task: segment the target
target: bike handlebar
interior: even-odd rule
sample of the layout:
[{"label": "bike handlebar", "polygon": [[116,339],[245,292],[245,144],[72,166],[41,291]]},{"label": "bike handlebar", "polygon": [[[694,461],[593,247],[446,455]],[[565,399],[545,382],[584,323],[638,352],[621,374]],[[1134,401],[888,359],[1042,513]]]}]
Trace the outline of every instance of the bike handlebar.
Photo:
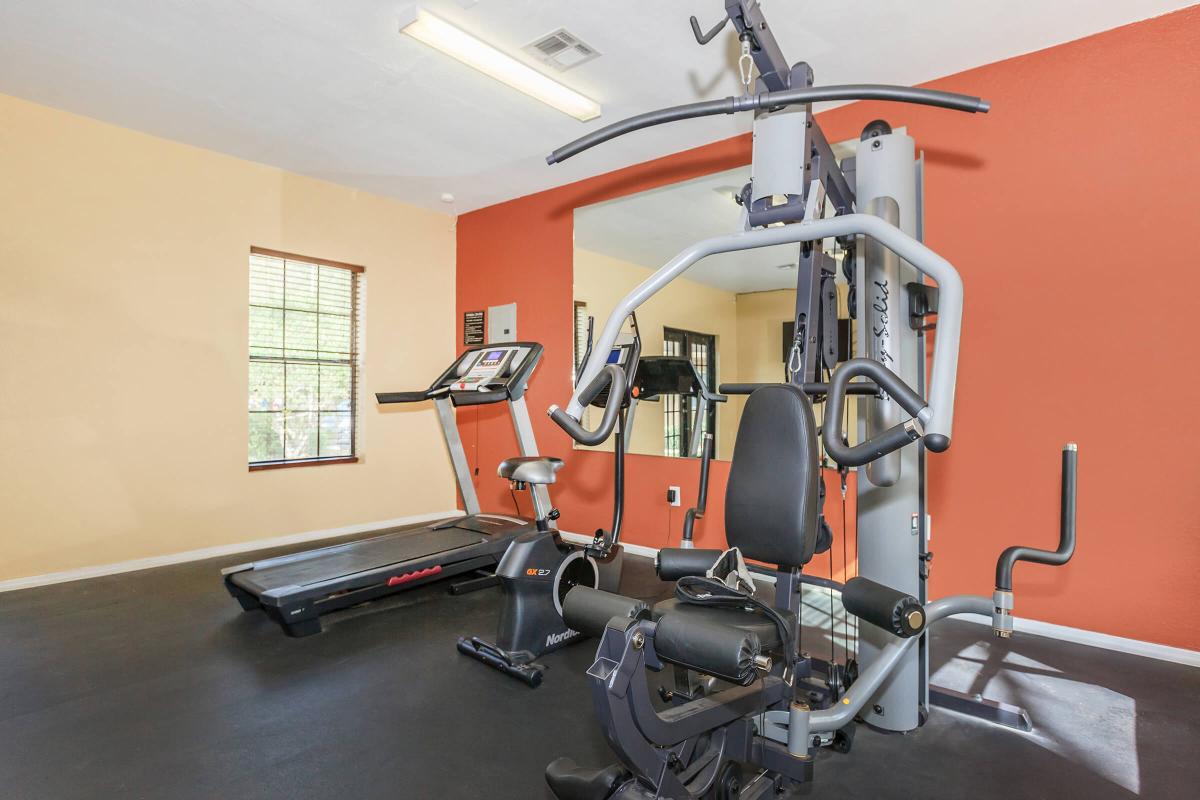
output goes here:
[{"label": "bike handlebar", "polygon": [[624,134],[662,124],[688,119],[827,101],[862,100],[877,100],[925,105],[969,113],[988,113],[991,103],[979,97],[942,91],[880,84],[851,84],[825,87],[807,87],[739,96],[675,106],[640,114],[611,124],[583,136],[553,151],[546,159],[548,164],[559,163],[579,153]]},{"label": "bike handlebar", "polygon": [[606,440],[612,432],[624,401],[627,380],[625,372],[616,364],[607,364],[579,395],[579,401],[584,407],[589,404],[608,386],[608,400],[605,406],[602,418],[596,429],[589,431],[581,425],[579,421],[557,406],[551,406],[547,415],[577,442],[586,446],[595,446]]}]

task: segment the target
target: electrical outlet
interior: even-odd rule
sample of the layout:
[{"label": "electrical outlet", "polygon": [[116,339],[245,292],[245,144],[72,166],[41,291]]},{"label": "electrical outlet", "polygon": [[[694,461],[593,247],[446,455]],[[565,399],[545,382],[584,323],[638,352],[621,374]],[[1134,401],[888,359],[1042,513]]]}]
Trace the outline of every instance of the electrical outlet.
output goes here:
[{"label": "electrical outlet", "polygon": [[670,506],[676,507],[680,506],[680,487],[676,486],[669,486],[667,490],[667,501]]}]

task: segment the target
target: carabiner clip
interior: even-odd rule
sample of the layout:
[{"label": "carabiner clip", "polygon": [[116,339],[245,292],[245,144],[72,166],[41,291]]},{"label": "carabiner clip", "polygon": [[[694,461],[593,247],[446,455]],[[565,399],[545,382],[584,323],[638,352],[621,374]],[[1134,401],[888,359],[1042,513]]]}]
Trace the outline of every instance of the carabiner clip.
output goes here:
[{"label": "carabiner clip", "polygon": [[789,379],[801,370],[802,364],[802,355],[799,336],[794,338],[786,366],[788,371]]},{"label": "carabiner clip", "polygon": [[752,78],[753,62],[751,55],[751,49],[749,37],[742,37],[741,42],[741,54],[738,61],[739,72],[744,89],[745,94],[749,95]]}]

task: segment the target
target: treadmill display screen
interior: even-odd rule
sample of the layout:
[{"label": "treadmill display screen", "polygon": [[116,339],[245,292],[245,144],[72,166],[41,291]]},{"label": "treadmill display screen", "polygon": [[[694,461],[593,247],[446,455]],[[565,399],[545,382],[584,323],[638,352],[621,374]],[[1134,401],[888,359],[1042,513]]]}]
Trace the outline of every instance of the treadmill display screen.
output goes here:
[{"label": "treadmill display screen", "polygon": [[506,351],[502,350],[494,350],[486,352],[482,360],[485,363],[491,362],[493,363],[499,361],[503,356]]},{"label": "treadmill display screen", "polygon": [[608,364],[619,364],[622,362],[623,354],[623,350],[620,348],[616,348],[611,351],[607,361]]}]

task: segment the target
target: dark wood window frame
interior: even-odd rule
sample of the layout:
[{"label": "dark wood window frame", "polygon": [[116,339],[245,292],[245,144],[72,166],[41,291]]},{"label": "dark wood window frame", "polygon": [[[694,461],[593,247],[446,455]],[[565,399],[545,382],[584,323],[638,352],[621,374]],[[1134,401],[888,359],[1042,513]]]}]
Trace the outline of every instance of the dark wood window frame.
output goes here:
[{"label": "dark wood window frame", "polygon": [[[350,455],[346,455],[253,462],[248,464],[248,471],[259,471],[318,465],[356,463],[360,460],[357,451],[358,404],[359,352],[359,299],[361,275],[366,271],[364,266],[267,248],[252,246],[249,254],[301,262],[345,270],[353,274],[350,292],[350,340],[352,349],[348,360],[351,368],[350,389]],[[282,361],[288,361],[285,354]]]},{"label": "dark wood window frame", "polygon": [[[692,361],[711,392],[716,392],[717,348],[717,337],[712,334],[664,326],[664,355],[682,355]],[[664,455],[679,457],[693,457],[692,453],[683,453],[690,441],[694,422],[692,417],[695,413],[695,399],[690,397],[685,404],[679,395],[666,395],[664,399]],[[712,432],[714,453],[717,445],[716,428],[717,408],[715,403],[708,407],[706,429]],[[698,348],[704,350],[704,358],[698,364],[693,352]],[[672,416],[674,420],[675,434],[669,434]]]},{"label": "dark wood window frame", "polygon": [[586,346],[587,324],[584,320],[582,331],[580,325],[581,318],[579,313],[583,312],[585,320],[587,313],[587,301],[574,300],[572,321],[573,327],[573,347],[574,351],[572,373],[572,381],[574,384]]}]

